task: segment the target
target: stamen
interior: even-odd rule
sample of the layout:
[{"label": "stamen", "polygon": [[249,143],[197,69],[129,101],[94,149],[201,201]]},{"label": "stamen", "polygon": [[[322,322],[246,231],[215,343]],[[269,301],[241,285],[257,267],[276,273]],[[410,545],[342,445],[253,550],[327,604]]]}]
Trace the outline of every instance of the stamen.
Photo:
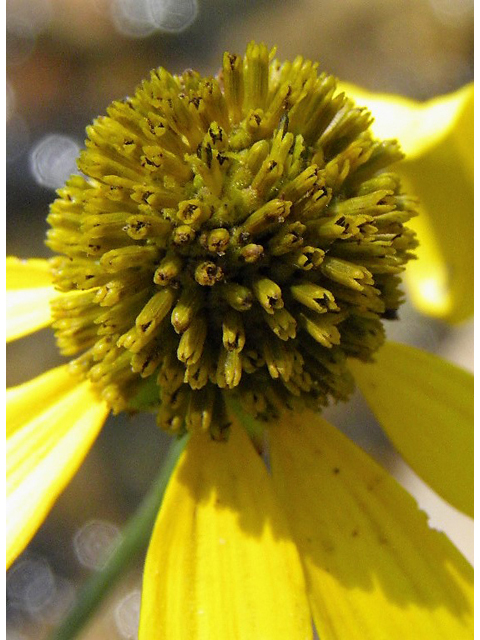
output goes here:
[{"label": "stamen", "polygon": [[273,281],[267,278],[262,278],[253,282],[252,289],[259,302],[266,312],[273,315],[275,309],[279,309],[283,307],[282,293],[280,287]]}]

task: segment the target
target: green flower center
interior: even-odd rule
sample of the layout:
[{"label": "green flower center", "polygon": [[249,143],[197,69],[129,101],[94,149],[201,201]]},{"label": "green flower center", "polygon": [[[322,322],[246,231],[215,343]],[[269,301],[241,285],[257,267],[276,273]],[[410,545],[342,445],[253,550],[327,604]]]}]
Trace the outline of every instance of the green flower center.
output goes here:
[{"label": "green flower center", "polygon": [[386,169],[402,157],[395,141],[377,142],[369,134],[370,115],[336,92],[335,78],[317,72],[317,65],[299,58],[280,65],[263,45],[250,44],[244,58],[226,53],[219,76],[205,79],[190,70],[177,77],[160,68],[137,89],[133,97],[115,103],[87,129],[88,139],[78,164],[85,177],[72,176],[51,207],[47,244],[60,255],[52,259],[57,288],[78,294],[58,299],[52,306],[59,349],[66,355],[84,353],[71,363],[74,370],[89,378],[115,412],[149,406],[157,408],[159,425],[171,431],[207,429],[218,434],[226,424],[224,401],[230,394],[256,417],[268,419],[283,408],[306,403],[316,407],[347,398],[353,386],[346,361],[349,356],[368,361],[384,340],[382,318],[393,318],[400,303],[399,276],[415,245],[414,233],[403,225],[416,213],[413,200],[401,193],[399,178]]}]

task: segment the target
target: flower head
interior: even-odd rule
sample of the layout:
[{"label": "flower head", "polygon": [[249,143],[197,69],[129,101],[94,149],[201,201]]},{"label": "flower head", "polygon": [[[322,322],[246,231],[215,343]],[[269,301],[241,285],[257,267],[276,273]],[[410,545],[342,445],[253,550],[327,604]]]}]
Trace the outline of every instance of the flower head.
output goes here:
[{"label": "flower head", "polygon": [[264,46],[251,43],[244,58],[226,53],[219,76],[205,79],[190,70],[177,77],[159,68],[124,102],[114,102],[88,129],[87,147],[78,164],[85,177],[74,176],[61,191],[49,214],[48,246],[62,255],[52,260],[55,286],[63,291],[83,291],[75,297],[60,298],[53,303],[54,326],[60,348],[67,355],[84,352],[71,366],[89,379],[115,411],[136,407],[138,399],[158,407],[158,424],[171,431],[209,429],[218,434],[228,423],[223,400],[233,395],[256,417],[274,418],[282,408],[325,405],[329,399],[346,399],[354,384],[345,362],[348,356],[368,361],[384,340],[382,318],[394,318],[400,303],[399,276],[415,245],[414,234],[404,225],[415,213],[414,201],[402,192],[398,176],[389,167],[402,156],[396,141],[376,141],[369,131],[370,115],[336,90],[336,80],[301,58],[280,64]]}]

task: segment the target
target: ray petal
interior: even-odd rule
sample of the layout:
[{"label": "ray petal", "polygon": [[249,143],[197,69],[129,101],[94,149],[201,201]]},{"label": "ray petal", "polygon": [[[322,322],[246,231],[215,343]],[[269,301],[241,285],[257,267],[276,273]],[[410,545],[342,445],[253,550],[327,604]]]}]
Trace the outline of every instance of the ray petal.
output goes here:
[{"label": "ray petal", "polygon": [[239,640],[288,638],[292,640],[311,638],[311,623],[300,562],[282,514],[276,501],[267,471],[245,432],[238,424],[233,424],[228,442],[213,442],[208,434],[193,435],[172,477],[151,539],[145,567],[139,638],[145,639],[205,640],[213,638],[233,638]]},{"label": "ray petal", "polygon": [[6,338],[8,342],[32,333],[49,325],[51,321],[50,301],[59,294],[53,287],[49,264],[47,260],[37,259],[23,260],[13,257],[7,257],[6,268]]},{"label": "ray petal", "polygon": [[68,367],[64,365],[48,372],[31,381],[14,388],[7,390],[7,567],[22,552],[45,518],[55,501],[76,472],[102,427],[109,410],[104,402],[97,399],[88,382],[79,382],[68,373]]},{"label": "ray petal", "polygon": [[376,362],[367,364],[351,360],[350,367],[363,394],[391,441],[417,474],[442,497],[458,509],[473,517],[474,467],[473,376],[466,371],[434,355],[408,345],[388,342],[376,353]]},{"label": "ray petal", "polygon": [[471,568],[444,534],[429,528],[425,514],[419,510],[413,499],[392,477],[338,430],[312,411],[301,414],[286,414],[282,421],[270,429],[273,480],[285,509],[304,564],[312,609],[319,636],[323,640],[375,640],[411,638],[464,639],[471,638],[473,609]]}]

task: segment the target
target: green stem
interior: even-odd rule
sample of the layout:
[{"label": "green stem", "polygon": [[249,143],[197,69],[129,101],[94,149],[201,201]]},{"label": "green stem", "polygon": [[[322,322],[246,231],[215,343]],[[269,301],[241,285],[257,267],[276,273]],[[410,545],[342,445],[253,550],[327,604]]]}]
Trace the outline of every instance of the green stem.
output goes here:
[{"label": "green stem", "polygon": [[51,640],[72,640],[84,626],[101,603],[105,596],[138,554],[146,548],[170,477],[178,459],[186,444],[189,436],[184,436],[172,443],[159,475],[140,507],[125,527],[120,542],[109,557],[104,567],[90,578],[83,587],[74,606],[60,626],[52,633]]}]

